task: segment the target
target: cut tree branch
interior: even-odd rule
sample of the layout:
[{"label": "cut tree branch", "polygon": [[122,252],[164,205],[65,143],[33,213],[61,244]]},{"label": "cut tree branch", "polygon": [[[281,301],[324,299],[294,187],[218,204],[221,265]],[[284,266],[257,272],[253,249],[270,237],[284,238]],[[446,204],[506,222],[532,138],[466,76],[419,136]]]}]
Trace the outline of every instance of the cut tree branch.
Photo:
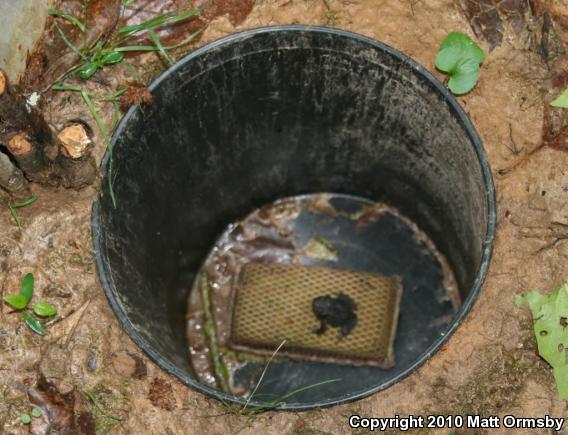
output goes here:
[{"label": "cut tree branch", "polygon": [[7,149],[26,178],[32,181],[51,186],[60,186],[72,188],[81,188],[91,183],[96,179],[97,170],[90,152],[90,141],[83,126],[73,124],[65,128],[56,137],[40,112],[34,108],[29,106],[24,98],[13,90],[4,71],[0,70],[0,143],[5,144]]}]

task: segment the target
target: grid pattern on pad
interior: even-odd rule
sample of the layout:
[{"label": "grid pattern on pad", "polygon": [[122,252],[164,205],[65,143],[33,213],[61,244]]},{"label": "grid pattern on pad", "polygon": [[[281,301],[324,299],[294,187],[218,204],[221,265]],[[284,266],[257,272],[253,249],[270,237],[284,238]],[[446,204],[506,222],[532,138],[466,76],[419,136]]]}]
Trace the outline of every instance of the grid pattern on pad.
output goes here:
[{"label": "grid pattern on pad", "polygon": [[[400,277],[386,277],[378,274],[355,272],[316,266],[302,266],[275,264],[264,264],[252,262],[243,266],[234,291],[234,300],[230,347],[252,353],[270,355],[285,338],[286,343],[279,352],[280,356],[345,364],[370,365],[388,368],[394,365],[393,343],[398,315],[401,290]],[[312,310],[312,300],[318,296],[335,295],[341,291],[356,302],[357,325],[346,337],[340,338],[340,328],[328,326],[327,331],[320,335],[313,332],[319,326],[319,322]]]}]

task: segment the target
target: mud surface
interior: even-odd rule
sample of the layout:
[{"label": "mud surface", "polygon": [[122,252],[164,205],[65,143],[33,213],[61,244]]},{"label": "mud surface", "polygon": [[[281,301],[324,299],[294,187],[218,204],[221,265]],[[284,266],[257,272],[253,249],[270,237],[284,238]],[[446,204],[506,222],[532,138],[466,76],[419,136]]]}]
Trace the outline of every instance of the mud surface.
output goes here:
[{"label": "mud surface", "polygon": [[[96,192],[92,187],[78,193],[35,188],[39,201],[19,211],[23,221],[23,231],[17,230],[6,207],[0,215],[0,291],[4,294],[16,292],[21,275],[34,272],[39,296],[58,307],[62,318],[49,325],[50,334],[42,338],[29,331],[5,305],[0,312],[0,433],[27,433],[18,416],[31,410],[25,388],[36,385],[38,367],[63,393],[76,389],[77,402],[93,413],[99,433],[245,433],[292,434],[351,433],[346,421],[351,414],[382,416],[440,413],[474,413],[506,415],[568,417],[566,403],[558,399],[551,371],[537,356],[528,311],[515,308],[513,296],[534,289],[547,290],[563,284],[568,276],[568,204],[566,200],[568,181],[568,154],[546,147],[504,177],[496,172],[542,142],[543,102],[551,100],[554,78],[544,57],[531,49],[533,42],[542,47],[540,37],[529,38],[527,32],[517,32],[505,19],[502,30],[503,38],[489,53],[489,43],[481,42],[487,54],[476,89],[458,100],[471,117],[483,141],[494,173],[498,198],[498,225],[493,258],[483,290],[471,313],[445,346],[414,374],[385,391],[361,401],[328,409],[299,413],[268,413],[253,417],[240,416],[235,409],[191,391],[153,365],[127,337],[112,314],[96,277],[90,243],[90,207]],[[461,7],[451,0],[414,1],[352,0],[259,0],[244,22],[235,27],[228,16],[217,17],[203,34],[202,43],[241,29],[274,24],[297,23],[332,25],[376,38],[410,55],[441,79],[432,65],[440,42],[447,33],[458,29],[474,35]],[[77,95],[61,102],[61,108],[78,112],[77,118],[90,120]],[[99,104],[107,119],[112,118],[112,106]],[[554,1],[555,12],[566,11],[566,2]],[[98,406],[84,393],[94,392]],[[156,73],[150,68],[147,77]]]}]

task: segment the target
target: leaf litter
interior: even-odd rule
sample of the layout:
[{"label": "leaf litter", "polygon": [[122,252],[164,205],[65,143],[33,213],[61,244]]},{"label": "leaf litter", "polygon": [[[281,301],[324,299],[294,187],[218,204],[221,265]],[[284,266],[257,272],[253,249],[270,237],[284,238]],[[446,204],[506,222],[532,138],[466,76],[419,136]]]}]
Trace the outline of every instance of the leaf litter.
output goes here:
[{"label": "leaf litter", "polygon": [[55,384],[47,380],[40,371],[36,385],[29,388],[27,392],[30,402],[42,411],[40,416],[31,420],[30,429],[30,433],[36,435],[53,433],[57,433],[61,435],[71,434],[92,435],[96,434],[95,429],[94,418],[89,412],[85,411],[78,412],[76,408],[75,391],[72,390],[66,393],[61,393]]}]

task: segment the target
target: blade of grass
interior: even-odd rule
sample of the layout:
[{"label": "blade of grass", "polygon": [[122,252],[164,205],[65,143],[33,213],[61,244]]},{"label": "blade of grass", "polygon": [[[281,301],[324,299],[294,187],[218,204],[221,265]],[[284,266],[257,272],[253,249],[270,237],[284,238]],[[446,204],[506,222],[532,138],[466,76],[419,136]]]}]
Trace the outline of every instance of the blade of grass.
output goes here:
[{"label": "blade of grass", "polygon": [[83,88],[79,86],[68,85],[63,83],[57,83],[52,86],[53,91],[54,90],[59,91],[71,91],[80,92],[84,89]]},{"label": "blade of grass", "polygon": [[263,410],[271,408],[277,405],[287,399],[295,395],[307,390],[319,387],[320,386],[340,381],[343,379],[337,378],[319,382],[302,387],[285,394],[272,401],[265,404],[259,405],[255,407],[250,409],[248,413],[253,414]]},{"label": "blade of grass", "polygon": [[85,89],[81,88],[80,92],[82,97],[90,112],[98,128],[102,134],[106,143],[108,139],[108,131],[98,113],[95,107],[92,99],[89,93]]},{"label": "blade of grass", "polygon": [[39,197],[35,195],[32,195],[30,198],[22,202],[15,204],[11,204],[11,207],[16,208],[14,209],[25,207],[31,204],[36,201]]},{"label": "blade of grass", "polygon": [[[114,109],[112,123],[112,130],[114,130],[118,123],[120,119],[120,107],[119,103],[117,99],[113,100],[112,101]],[[109,144],[107,148],[112,149],[112,144],[109,140]]]},{"label": "blade of grass", "polygon": [[[67,78],[78,71],[83,68],[84,64],[84,62],[83,62],[70,68],[60,76],[51,84],[46,86],[41,92],[43,92],[51,87],[53,87],[62,82]],[[56,90],[65,90],[63,89],[53,89]]]},{"label": "blade of grass", "polygon": [[118,101],[118,98],[123,95],[126,92],[127,88],[123,88],[109,95],[101,97],[98,98],[99,101],[103,101],[112,102]]},{"label": "blade of grass", "polygon": [[52,16],[55,16],[63,18],[76,26],[84,33],[85,31],[85,25],[80,20],[73,16],[64,13],[56,9],[52,8],[48,8],[48,14]]},{"label": "blade of grass", "polygon": [[116,179],[117,175],[112,173],[113,166],[112,151],[109,150],[110,156],[109,163],[108,176],[109,180],[108,182],[110,198],[114,208],[116,209],[117,207],[117,202],[116,197],[114,191],[114,183]]},{"label": "blade of grass", "polygon": [[81,60],[86,61],[87,59],[85,55],[68,39],[60,27],[56,24],[55,25],[56,29],[63,40],[67,46],[81,58]]},{"label": "blade of grass", "polygon": [[217,332],[212,310],[210,298],[209,276],[205,273],[201,276],[200,287],[204,320],[203,330],[204,330],[209,347],[210,352],[210,357],[215,377],[220,388],[225,392],[229,392],[229,373],[226,366],[223,361],[220,354],[217,338]]},{"label": "blade of grass", "polygon": [[145,51],[159,51],[159,49],[155,46],[148,46],[140,45],[138,46],[128,46],[116,47],[115,50],[121,52],[126,52]]},{"label": "blade of grass", "polygon": [[52,90],[63,91],[72,91],[80,93],[95,122],[105,141],[108,139],[108,131],[98,113],[95,107],[92,99],[90,95],[83,87],[79,86],[69,85],[62,83],[57,83],[52,86]]},{"label": "blade of grass", "polygon": [[21,221],[18,214],[14,208],[10,206],[8,206],[8,207],[13,218],[18,228],[18,229],[22,230]]},{"label": "blade of grass", "polygon": [[178,15],[168,14],[164,14],[153,18],[141,23],[125,26],[119,29],[117,33],[124,35],[131,35],[143,31],[151,30],[162,26],[174,24],[188,19],[200,13],[204,8],[197,8],[187,13]]},{"label": "blade of grass", "polygon": [[267,362],[261,375],[257,383],[257,384],[251,394],[247,399],[244,406],[243,405],[242,411],[244,412],[261,384],[270,364],[275,356],[282,347],[286,342],[284,339],[272,354]]},{"label": "blade of grass", "polygon": [[16,210],[19,208],[25,207],[31,204],[37,200],[39,196],[33,195],[28,199],[19,203],[15,204],[9,204],[8,207],[10,211],[10,213],[14,220],[18,228],[18,229],[22,230],[21,221],[21,220]]},{"label": "blade of grass", "polygon": [[114,193],[112,177],[113,159],[113,149],[108,131],[98,113],[95,107],[91,97],[87,91],[81,88],[81,95],[91,114],[99,130],[103,136],[103,140],[108,150],[109,154],[108,177],[108,184],[110,197],[114,208],[117,208],[117,203],[116,198]]},{"label": "blade of grass", "polygon": [[150,30],[149,33],[152,39],[159,51],[170,64],[174,63],[173,62],[173,61],[166,51],[161,42],[157,34],[154,30]]},{"label": "blade of grass", "polygon": [[180,47],[189,43],[190,42],[197,36],[205,30],[205,28],[201,28],[183,40],[176,44],[171,46],[165,46],[165,48],[170,50],[173,49]]},{"label": "blade of grass", "polygon": [[123,27],[118,30],[118,33],[124,35],[136,33],[142,31],[148,30],[165,24],[169,18],[170,18],[174,15],[170,14],[164,14],[153,18],[141,23],[137,24],[128,25]]},{"label": "blade of grass", "polygon": [[[148,51],[160,51],[156,46],[136,45],[134,46],[125,46],[117,47],[113,50],[123,52]],[[163,46],[164,49],[169,50],[173,49],[178,48],[189,43],[199,34],[204,31],[204,29],[200,29],[195,32],[183,40],[178,43],[174,45],[167,46]]]}]

